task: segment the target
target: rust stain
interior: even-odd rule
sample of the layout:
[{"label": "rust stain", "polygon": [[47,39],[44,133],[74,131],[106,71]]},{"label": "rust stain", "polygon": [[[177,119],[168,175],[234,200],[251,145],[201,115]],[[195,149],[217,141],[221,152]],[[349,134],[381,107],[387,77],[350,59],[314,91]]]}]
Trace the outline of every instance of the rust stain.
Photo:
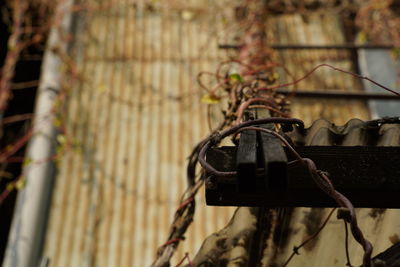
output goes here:
[{"label": "rust stain", "polygon": [[[307,239],[316,232],[322,223],[322,221],[324,214],[324,209],[318,208],[311,208],[309,211],[305,212],[305,214],[302,220],[302,224],[303,223],[305,227],[305,231],[302,238],[303,241]],[[318,237],[308,242],[303,248],[309,251],[313,249],[317,243]]]}]

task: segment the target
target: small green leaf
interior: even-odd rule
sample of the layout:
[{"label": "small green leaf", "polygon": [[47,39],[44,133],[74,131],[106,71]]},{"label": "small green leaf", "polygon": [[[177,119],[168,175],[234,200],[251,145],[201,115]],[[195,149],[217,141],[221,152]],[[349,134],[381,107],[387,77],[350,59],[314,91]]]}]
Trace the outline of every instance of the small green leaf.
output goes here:
[{"label": "small green leaf", "polygon": [[194,17],[194,13],[188,10],[183,10],[181,14],[183,20],[189,21],[193,19]]},{"label": "small green leaf", "polygon": [[26,179],[24,177],[20,177],[16,182],[15,184],[15,188],[18,190],[20,190],[24,188],[26,184]]},{"label": "small green leaf", "polygon": [[367,42],[368,37],[366,32],[364,31],[362,31],[358,33],[356,37],[356,43],[360,43],[362,44]]},{"label": "small green leaf", "polygon": [[24,167],[25,167],[32,163],[34,161],[30,158],[26,157],[23,162],[22,165]]},{"label": "small green leaf", "polygon": [[10,192],[11,191],[15,188],[15,183],[13,182],[11,182],[6,185],[6,190]]},{"label": "small green leaf", "polygon": [[59,144],[63,145],[64,144],[67,142],[65,135],[59,134],[58,134],[56,138]]},{"label": "small green leaf", "polygon": [[273,72],[271,75],[267,76],[267,82],[270,84],[272,84],[276,82],[279,78],[280,77],[278,73],[277,72]]},{"label": "small green leaf", "polygon": [[230,80],[235,81],[242,82],[240,83],[244,82],[244,81],[241,75],[237,74],[238,73],[234,73],[230,75],[229,78]]},{"label": "small green leaf", "polygon": [[54,118],[53,122],[53,126],[57,128],[61,127],[62,123],[61,119],[57,117],[55,118]]},{"label": "small green leaf", "polygon": [[201,100],[202,102],[208,104],[215,104],[219,103],[220,99],[220,98],[217,97],[212,95],[207,94],[205,95],[201,98]]}]

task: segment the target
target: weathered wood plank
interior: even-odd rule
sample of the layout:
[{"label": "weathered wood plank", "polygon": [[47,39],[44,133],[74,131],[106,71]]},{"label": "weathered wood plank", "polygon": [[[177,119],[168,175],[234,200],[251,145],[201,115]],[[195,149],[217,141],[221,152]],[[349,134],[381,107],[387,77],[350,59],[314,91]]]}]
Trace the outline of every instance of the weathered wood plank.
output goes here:
[{"label": "weathered wood plank", "polygon": [[[262,132],[258,132],[258,139],[260,146],[262,167],[264,168],[267,189],[275,191],[286,191],[288,183],[287,178],[287,159],[286,154],[284,150],[280,141],[275,137],[269,134]],[[260,126],[267,129],[271,128],[271,125],[264,125]]]},{"label": "weathered wood plank", "polygon": [[248,192],[255,191],[256,185],[256,173],[257,165],[256,132],[254,131],[243,131],[240,136],[238,149],[237,151],[236,164],[238,184],[238,190],[241,192]]},{"label": "weathered wood plank", "polygon": [[[400,208],[400,200],[397,196],[400,192],[400,169],[396,166],[400,166],[400,147],[340,147],[308,146],[297,148],[298,152],[304,157],[314,160],[318,168],[329,173],[331,179],[337,190],[346,195],[353,203],[357,207],[386,208]],[[329,207],[336,206],[336,203],[327,196],[316,186],[306,170],[301,166],[288,169],[288,191],[281,192],[277,190],[266,191],[258,186],[254,192],[237,192],[235,178],[225,178],[221,180],[217,176],[218,190],[206,190],[207,205],[236,206],[298,207]],[[233,157],[236,152],[236,147],[222,147],[210,150],[209,154],[214,154],[213,150],[221,150],[230,156],[219,157],[217,161],[208,162],[214,166]]]}]

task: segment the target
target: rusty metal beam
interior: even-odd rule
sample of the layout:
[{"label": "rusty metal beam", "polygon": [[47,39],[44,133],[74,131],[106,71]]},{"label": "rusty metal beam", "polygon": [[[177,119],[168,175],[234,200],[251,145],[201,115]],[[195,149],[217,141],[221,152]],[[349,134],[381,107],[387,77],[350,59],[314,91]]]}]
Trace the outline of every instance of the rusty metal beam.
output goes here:
[{"label": "rusty metal beam", "polygon": [[294,97],[303,98],[330,98],[353,99],[368,100],[372,99],[377,100],[399,100],[400,102],[400,97],[393,94],[381,93],[375,93],[363,91],[354,92],[338,90],[319,90],[315,91],[295,90],[279,89],[275,91],[280,94],[288,95],[293,94]]},{"label": "rusty metal beam", "polygon": [[[274,49],[281,50],[287,49],[296,50],[309,49],[307,50],[314,49],[335,49],[346,50],[369,49],[392,49],[396,47],[392,45],[370,45],[366,44],[362,45],[352,44],[346,44],[326,45],[322,45],[300,44],[271,44],[270,47]],[[226,44],[221,44],[217,46],[220,49],[241,49],[244,45]]]}]

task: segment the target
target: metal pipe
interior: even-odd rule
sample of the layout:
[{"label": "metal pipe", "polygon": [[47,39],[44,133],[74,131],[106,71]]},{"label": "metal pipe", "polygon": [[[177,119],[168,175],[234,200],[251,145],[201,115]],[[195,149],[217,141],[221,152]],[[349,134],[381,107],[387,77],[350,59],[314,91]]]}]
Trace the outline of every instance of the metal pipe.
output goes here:
[{"label": "metal pipe", "polygon": [[[270,47],[274,49],[280,50],[289,49],[293,50],[306,49],[310,50],[311,49],[335,49],[346,50],[369,49],[391,49],[396,47],[392,45],[370,45],[366,44],[362,45],[352,44],[345,44],[325,45],[321,45],[299,44],[271,44]],[[239,49],[243,47],[243,45],[223,44],[221,44],[217,46],[220,49]]]},{"label": "metal pipe", "polygon": [[29,142],[26,155],[32,163],[24,167],[23,173],[25,174],[26,186],[19,192],[15,209],[7,246],[2,267],[35,267],[41,265],[41,252],[43,245],[54,177],[54,162],[47,160],[55,153],[55,141],[57,132],[53,124],[54,115],[52,111],[57,95],[60,89],[61,74],[59,70],[62,65],[62,61],[53,49],[56,48],[60,51],[67,51],[67,43],[60,37],[60,32],[67,32],[71,25],[71,14],[65,11],[70,10],[73,0],[67,0],[58,5],[56,12],[55,17],[64,17],[60,24],[54,26],[50,32],[42,67],[42,71],[35,108],[33,128],[34,135]]},{"label": "metal pipe", "polygon": [[380,93],[376,93],[361,91],[352,91],[330,90],[325,90],[323,91],[321,90],[314,91],[296,90],[278,89],[274,92],[281,94],[288,95],[293,94],[294,97],[303,98],[326,98],[330,99],[334,98],[349,99],[370,100],[368,99],[383,100],[399,100],[400,102],[400,97],[393,94]]}]

